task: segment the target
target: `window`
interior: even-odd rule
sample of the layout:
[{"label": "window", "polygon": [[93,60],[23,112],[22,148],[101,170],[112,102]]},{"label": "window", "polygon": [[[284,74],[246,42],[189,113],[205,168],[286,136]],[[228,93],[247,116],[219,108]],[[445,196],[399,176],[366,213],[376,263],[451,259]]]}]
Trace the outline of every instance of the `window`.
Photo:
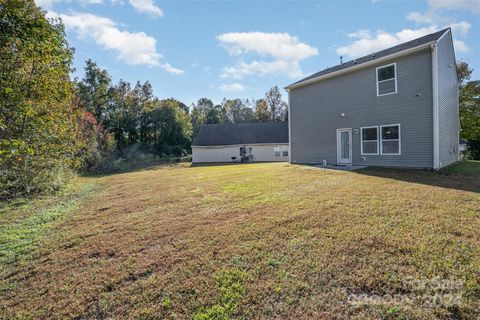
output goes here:
[{"label": "window", "polygon": [[370,127],[362,127],[361,130],[361,154],[364,155],[377,155],[379,154],[378,147],[378,128],[377,126],[374,126]]},{"label": "window", "polygon": [[380,126],[381,134],[380,136],[381,152],[382,155],[400,155],[401,153],[400,127],[399,123],[394,125],[386,125]]},{"label": "window", "polygon": [[275,146],[274,149],[274,153],[275,157],[280,157],[281,153],[280,151],[280,147],[279,146]]},{"label": "window", "polygon": [[240,147],[240,156],[247,156],[252,155],[253,149],[252,151],[252,147]]},{"label": "window", "polygon": [[274,156],[277,157],[282,157],[280,156],[287,157],[288,155],[288,146],[274,146]]},{"label": "window", "polygon": [[395,93],[397,92],[396,69],[396,64],[394,63],[389,65],[383,66],[376,69],[377,75],[376,73],[377,81],[377,96],[380,96]]}]

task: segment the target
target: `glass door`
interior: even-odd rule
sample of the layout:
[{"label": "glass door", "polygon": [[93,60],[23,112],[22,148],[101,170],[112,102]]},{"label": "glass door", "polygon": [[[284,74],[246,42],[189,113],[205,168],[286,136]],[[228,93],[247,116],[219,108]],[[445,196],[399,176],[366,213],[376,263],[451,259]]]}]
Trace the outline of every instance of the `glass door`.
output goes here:
[{"label": "glass door", "polygon": [[352,146],[351,142],[352,138],[351,129],[337,129],[337,164],[347,165],[352,163]]}]

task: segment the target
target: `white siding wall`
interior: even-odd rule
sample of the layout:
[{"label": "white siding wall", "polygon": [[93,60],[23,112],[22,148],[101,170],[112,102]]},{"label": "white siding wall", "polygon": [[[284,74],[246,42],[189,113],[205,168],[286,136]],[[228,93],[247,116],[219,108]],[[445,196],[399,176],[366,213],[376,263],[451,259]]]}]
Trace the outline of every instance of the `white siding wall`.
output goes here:
[{"label": "white siding wall", "polygon": [[[196,163],[217,162],[232,162],[231,157],[236,157],[236,161],[240,161],[240,147],[244,145],[232,145],[234,146],[207,147],[192,146],[192,162]],[[274,157],[274,144],[270,145],[245,145],[248,147],[252,147],[252,153],[254,156],[254,161],[288,161],[288,156]],[[288,146],[288,144],[278,144],[278,146]]]}]

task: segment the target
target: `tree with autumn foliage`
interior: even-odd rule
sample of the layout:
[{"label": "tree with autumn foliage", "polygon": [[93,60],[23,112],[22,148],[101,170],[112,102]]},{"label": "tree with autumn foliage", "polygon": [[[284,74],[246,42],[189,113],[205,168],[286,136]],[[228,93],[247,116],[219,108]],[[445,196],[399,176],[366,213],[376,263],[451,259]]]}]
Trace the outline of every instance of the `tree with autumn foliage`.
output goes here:
[{"label": "tree with autumn foliage", "polygon": [[77,154],[83,142],[78,139],[80,110],[73,104],[74,88],[69,76],[73,57],[73,49],[69,47],[65,37],[64,27],[59,21],[46,19],[44,12],[39,9],[32,0],[1,0],[0,5],[0,170],[0,199],[10,198],[20,195],[51,192],[61,187],[80,164]]}]

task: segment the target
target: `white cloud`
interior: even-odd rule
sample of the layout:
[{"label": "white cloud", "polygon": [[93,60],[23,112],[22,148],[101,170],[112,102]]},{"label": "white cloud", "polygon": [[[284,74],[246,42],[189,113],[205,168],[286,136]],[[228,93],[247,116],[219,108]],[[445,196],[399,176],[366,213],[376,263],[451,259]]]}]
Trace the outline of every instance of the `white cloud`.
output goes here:
[{"label": "white cloud", "polygon": [[255,75],[262,76],[273,74],[285,74],[292,78],[300,77],[303,75],[298,61],[289,61],[277,60],[272,62],[266,61],[255,61],[248,63],[242,61],[233,66],[225,67],[222,70],[221,74],[221,78],[225,78],[242,79],[247,76]]},{"label": "white cloud", "polygon": [[[217,38],[222,46],[233,56],[240,57],[240,60],[233,66],[223,68],[221,75],[222,78],[230,78],[241,79],[246,76],[255,75],[263,76],[273,74],[285,74],[293,78],[301,76],[302,74],[299,62],[304,59],[319,54],[317,49],[305,43],[301,42],[298,38],[287,33],[242,32],[220,34]],[[252,55],[258,55],[263,59],[246,62],[242,59]]]},{"label": "white cloud", "polygon": [[263,56],[267,56],[268,55],[278,59],[287,60],[293,60],[297,61],[318,54],[318,50],[310,45],[300,42],[298,38],[285,33],[246,32],[242,33],[226,33],[218,36],[217,38],[226,49],[233,55],[239,55],[250,52],[257,53]]},{"label": "white cloud", "polygon": [[449,17],[443,16],[434,11],[430,9],[426,13],[412,12],[407,15],[407,19],[414,22],[418,24],[428,24],[434,26],[450,26],[453,32],[457,32],[461,35],[464,36],[468,34],[471,28],[471,24],[466,21],[455,22],[453,18]]},{"label": "white cloud", "polygon": [[235,83],[227,84],[223,83],[225,84],[221,84],[218,88],[222,91],[227,92],[240,92],[245,90],[245,86],[239,83]]},{"label": "white cloud", "polygon": [[347,35],[351,38],[354,39],[352,43],[348,45],[339,47],[335,51],[340,55],[346,56],[353,58],[362,56],[385,49],[410,40],[417,38],[436,31],[436,27],[425,27],[427,28],[413,29],[404,29],[396,33],[390,33],[383,31],[377,31],[375,34],[368,30],[361,30]]},{"label": "white cloud", "polygon": [[[48,9],[53,7],[55,3],[64,2],[71,2],[71,0],[34,0],[38,7],[39,6],[45,9]],[[97,4],[101,4],[105,1],[103,0],[78,0],[81,4],[86,5]]]},{"label": "white cloud", "polygon": [[457,10],[464,10],[469,11],[473,13],[480,13],[480,1],[476,0],[429,0],[428,3],[430,7],[434,9]]},{"label": "white cloud", "polygon": [[162,10],[157,6],[155,5],[154,0],[129,0],[129,3],[133,6],[135,10],[141,13],[146,13],[156,17],[161,17],[164,15]]},{"label": "white cloud", "polygon": [[444,15],[444,11],[466,10],[475,13],[480,13],[480,1],[476,0],[428,0],[428,10],[424,13],[416,12],[412,12],[407,15],[407,19],[418,24],[426,24],[432,26],[440,26],[436,29],[446,28],[445,27],[450,26],[452,30],[453,40],[454,46],[457,52],[461,53],[465,53],[469,51],[469,48],[465,41],[458,39],[458,37],[466,37],[470,31],[471,25],[469,22],[465,21],[456,22],[455,18]]},{"label": "white cloud", "polygon": [[466,36],[469,32],[471,28],[471,24],[469,22],[463,21],[459,21],[461,22],[449,24],[451,28],[453,33],[458,33],[463,36]]},{"label": "white cloud", "polygon": [[160,66],[161,67],[166,71],[170,73],[179,75],[184,73],[184,71],[173,67],[168,63],[161,63]]},{"label": "white cloud", "polygon": [[464,41],[456,39],[453,39],[453,43],[456,51],[461,53],[465,53],[469,52],[469,48],[467,44]]},{"label": "white cloud", "polygon": [[46,8],[50,8],[57,1],[53,0],[35,0],[36,5],[41,7],[45,9]]},{"label": "white cloud", "polygon": [[399,32],[393,33],[389,33],[381,30],[373,33],[369,30],[360,30],[348,35],[354,41],[348,45],[339,47],[335,51],[340,55],[345,55],[352,58],[361,56],[387,48],[425,35],[442,29],[446,27],[451,27],[454,38],[454,45],[457,52],[462,53],[469,52],[469,47],[464,41],[457,38],[467,36],[471,28],[471,24],[466,21],[456,22],[454,18],[441,14],[440,9],[447,9],[451,10],[466,9],[475,12],[480,12],[480,1],[446,0],[444,1],[428,1],[429,6],[425,13],[417,12],[410,12],[406,18],[418,24],[422,24],[427,26],[414,29],[404,29]]},{"label": "white cloud", "polygon": [[445,19],[446,18],[442,17],[431,10],[428,10],[428,11],[424,13],[416,12],[410,12],[407,16],[407,20],[413,21],[414,22],[418,24],[436,24],[440,21]]},{"label": "white cloud", "polygon": [[[138,12],[142,13],[146,13],[152,16],[157,17],[162,17],[164,14],[161,8],[156,5],[155,4],[154,0],[128,0],[131,6]],[[41,7],[45,9],[51,9],[56,3],[65,2],[70,3],[73,1],[77,1],[81,4],[86,5],[102,4],[106,2],[113,4],[123,4],[123,1],[119,0],[35,0],[36,4]]]},{"label": "white cloud", "polygon": [[140,65],[157,66],[162,68],[169,73],[178,74],[184,73],[183,71],[175,68],[168,64],[161,61],[162,55],[156,51],[156,39],[143,32],[133,32],[123,31],[119,29],[117,23],[108,18],[86,13],[82,13],[74,12],[70,14],[58,14],[51,11],[48,14],[49,17],[57,17],[61,18],[67,29],[75,32],[80,39],[90,39],[103,48],[116,51],[119,59],[131,65]]}]

